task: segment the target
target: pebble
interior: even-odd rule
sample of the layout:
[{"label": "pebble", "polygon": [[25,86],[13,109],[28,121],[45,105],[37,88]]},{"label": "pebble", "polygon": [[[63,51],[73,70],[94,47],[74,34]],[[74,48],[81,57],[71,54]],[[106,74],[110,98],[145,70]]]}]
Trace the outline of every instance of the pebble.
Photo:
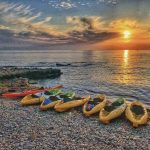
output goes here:
[{"label": "pebble", "polygon": [[114,121],[109,125],[104,125],[100,123],[97,116],[93,116],[89,118],[84,117],[81,111],[76,110],[72,110],[69,112],[62,113],[58,113],[53,110],[50,110],[45,112],[41,112],[37,106],[22,107],[18,105],[18,101],[15,101],[0,99],[0,116],[1,120],[0,131],[0,149],[9,150],[30,150],[28,149],[37,150],[45,150],[49,149],[58,150],[89,150],[93,149],[98,150],[105,150],[109,149],[114,150],[149,150],[150,146],[150,123],[146,126],[142,126],[138,129],[134,129],[126,119],[121,118]]}]

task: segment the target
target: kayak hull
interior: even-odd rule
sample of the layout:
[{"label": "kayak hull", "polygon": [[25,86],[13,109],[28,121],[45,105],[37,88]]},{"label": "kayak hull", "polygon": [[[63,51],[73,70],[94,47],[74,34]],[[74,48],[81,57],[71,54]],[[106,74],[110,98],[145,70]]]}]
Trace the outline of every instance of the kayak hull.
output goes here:
[{"label": "kayak hull", "polygon": [[80,100],[74,100],[67,102],[64,103],[63,101],[60,102],[55,105],[54,109],[58,112],[63,112],[68,110],[72,108],[81,106],[88,101],[89,101],[90,97],[89,95],[87,98],[83,98]]},{"label": "kayak hull", "polygon": [[62,100],[56,100],[58,101],[51,102],[51,103],[47,105],[43,105],[44,100],[41,104],[40,107],[41,110],[47,110],[53,108],[54,108],[54,106],[58,103],[62,102]]},{"label": "kayak hull", "polygon": [[[126,110],[125,113],[126,118],[132,123],[133,127],[138,127],[139,125],[143,125],[147,123],[148,121],[148,112],[146,108],[142,102],[138,101],[135,101],[129,104],[128,105]],[[144,111],[144,114],[142,116],[138,117],[138,115],[136,115],[131,111],[131,107],[134,105],[138,105],[142,107]]]},{"label": "kayak hull", "polygon": [[104,108],[100,111],[99,115],[99,119],[102,123],[106,124],[110,123],[110,121],[116,118],[117,118],[123,114],[126,108],[126,103],[124,103],[124,104],[110,112],[106,112]]},{"label": "kayak hull", "polygon": [[89,111],[86,110],[88,103],[87,101],[83,106],[83,114],[86,116],[90,116],[100,111],[101,109],[105,107],[107,101],[105,95],[103,96],[96,96],[102,100],[102,102],[101,100],[99,104],[98,104],[93,108]]},{"label": "kayak hull", "polygon": [[18,93],[6,93],[2,94],[2,97],[11,98],[22,97],[32,94],[34,94],[45,91],[59,88],[62,88],[61,84],[60,86],[50,87],[52,88],[47,88],[40,90],[31,90]]},{"label": "kayak hull", "polygon": [[32,105],[41,104],[45,98],[46,97],[33,98],[31,94],[26,96],[20,101],[22,102],[20,102],[22,106]]}]

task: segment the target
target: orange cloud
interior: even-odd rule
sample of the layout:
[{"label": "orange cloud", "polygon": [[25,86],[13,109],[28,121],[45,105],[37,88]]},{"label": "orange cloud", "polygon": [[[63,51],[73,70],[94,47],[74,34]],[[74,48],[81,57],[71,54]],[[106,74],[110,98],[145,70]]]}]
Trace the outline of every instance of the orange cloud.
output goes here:
[{"label": "orange cloud", "polygon": [[[141,48],[145,43],[145,47],[149,47],[150,39],[149,41],[150,35],[150,28],[142,24],[135,20],[127,19],[116,19],[109,23],[103,18],[99,16],[70,16],[66,17],[66,24],[65,24],[68,28],[64,30],[60,29],[58,25],[52,25],[51,23],[52,17],[50,16],[43,18],[41,11],[35,15],[33,15],[32,11],[29,6],[22,5],[10,3],[11,4],[5,3],[0,4],[1,18],[1,22],[4,23],[0,25],[0,31],[3,36],[0,36],[0,41],[3,41],[5,34],[7,39],[9,34],[9,38],[11,44],[13,37],[16,42],[13,43],[20,43],[16,41],[19,40],[28,42],[30,40],[35,43],[43,41],[44,45],[46,43],[50,45],[68,44],[83,44],[90,45],[93,47],[107,49],[118,49],[126,47],[126,49],[137,48],[137,44]],[[128,29],[131,33],[131,36],[129,40],[125,40],[121,34]],[[6,43],[8,40],[5,40]]]}]

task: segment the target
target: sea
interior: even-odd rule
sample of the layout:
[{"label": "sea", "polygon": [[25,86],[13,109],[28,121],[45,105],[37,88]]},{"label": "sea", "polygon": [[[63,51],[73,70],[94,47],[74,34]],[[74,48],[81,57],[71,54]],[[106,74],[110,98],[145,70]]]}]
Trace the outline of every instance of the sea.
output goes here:
[{"label": "sea", "polygon": [[39,85],[47,87],[62,84],[65,90],[74,91],[78,94],[85,95],[89,95],[93,96],[99,94],[105,94],[108,99],[115,99],[118,97],[123,97],[128,100],[139,100],[143,101],[148,104],[150,104],[150,50],[22,50],[0,50],[0,66],[5,66],[28,67],[36,67],[45,68],[50,67],[55,68],[59,68],[63,73],[59,78],[53,79],[39,80],[38,83]]}]

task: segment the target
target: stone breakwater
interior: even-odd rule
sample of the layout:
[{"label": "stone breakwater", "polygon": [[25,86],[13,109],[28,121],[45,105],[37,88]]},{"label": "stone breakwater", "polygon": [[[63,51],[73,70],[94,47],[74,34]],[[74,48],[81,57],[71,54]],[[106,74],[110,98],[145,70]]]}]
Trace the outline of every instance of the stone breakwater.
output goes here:
[{"label": "stone breakwater", "polygon": [[8,67],[1,67],[0,70],[0,94],[7,92],[17,92],[25,90],[35,89],[39,87],[33,85],[36,84],[38,79],[53,79],[59,77],[62,73],[60,69],[46,68],[47,69],[35,68],[26,68]]},{"label": "stone breakwater", "polygon": [[0,80],[7,79],[19,78],[20,77],[31,79],[44,79],[49,78],[51,79],[59,77],[62,73],[60,69],[46,68],[47,69],[37,68],[25,68],[9,67],[1,67],[0,70],[1,68],[0,76]]}]

